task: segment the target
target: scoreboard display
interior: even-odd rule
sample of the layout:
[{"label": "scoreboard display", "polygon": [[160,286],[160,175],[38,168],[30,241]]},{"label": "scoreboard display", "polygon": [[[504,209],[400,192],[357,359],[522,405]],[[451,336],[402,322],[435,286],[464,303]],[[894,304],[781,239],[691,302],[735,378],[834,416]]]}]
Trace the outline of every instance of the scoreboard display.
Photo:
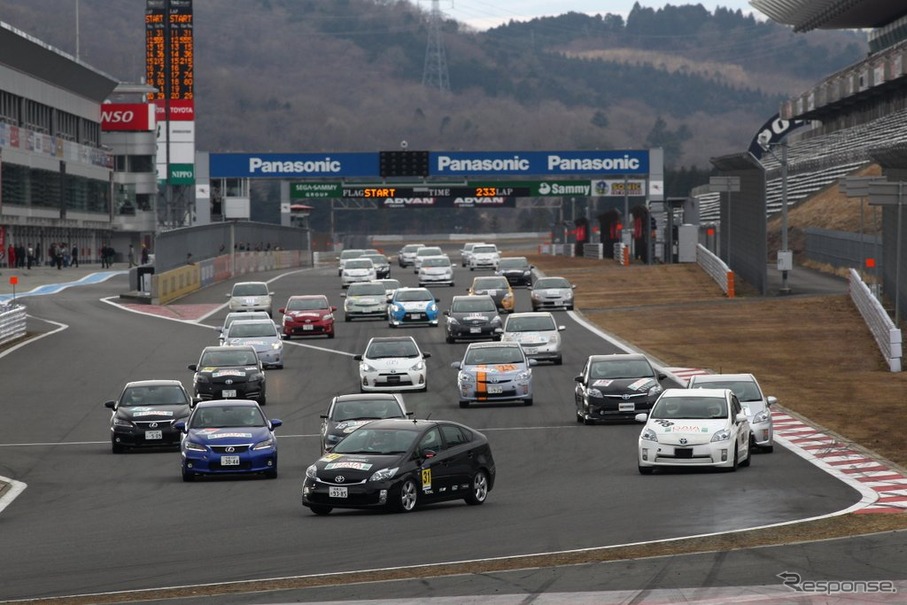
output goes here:
[{"label": "scoreboard display", "polygon": [[194,98],[194,61],[193,16],[192,0],[146,0],[145,18],[146,40],[146,82],[159,90],[148,95],[148,100],[172,99],[181,100],[190,100]]}]

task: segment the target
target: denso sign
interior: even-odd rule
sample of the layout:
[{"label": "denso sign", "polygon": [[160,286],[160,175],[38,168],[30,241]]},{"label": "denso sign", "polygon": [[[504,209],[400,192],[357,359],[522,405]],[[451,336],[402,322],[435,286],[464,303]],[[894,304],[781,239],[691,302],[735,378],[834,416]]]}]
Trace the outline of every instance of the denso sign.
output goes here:
[{"label": "denso sign", "polygon": [[117,103],[106,103],[101,105],[101,131],[134,131],[138,132],[151,131],[155,130],[155,109],[153,104]]}]

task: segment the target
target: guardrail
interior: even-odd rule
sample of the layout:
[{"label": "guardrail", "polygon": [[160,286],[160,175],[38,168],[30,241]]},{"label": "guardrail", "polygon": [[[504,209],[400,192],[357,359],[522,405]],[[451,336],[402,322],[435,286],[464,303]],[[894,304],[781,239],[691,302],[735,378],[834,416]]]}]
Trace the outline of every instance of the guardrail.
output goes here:
[{"label": "guardrail", "polygon": [[618,242],[613,245],[613,257],[617,263],[623,266],[630,266],[630,248],[626,244]]},{"label": "guardrail", "polygon": [[17,303],[0,304],[0,345],[13,341],[25,336],[27,330],[26,307]]},{"label": "guardrail", "polygon": [[887,312],[878,300],[873,295],[870,289],[862,280],[856,270],[852,269],[849,272],[849,286],[850,296],[874,337],[880,350],[885,357],[892,372],[899,372],[903,369],[901,365],[902,351],[902,335],[901,330],[897,328]]},{"label": "guardrail", "polygon": [[604,259],[604,245],[599,243],[583,243],[583,258]]},{"label": "guardrail", "polygon": [[726,264],[717,256],[701,244],[697,244],[697,263],[706,273],[710,275],[726,294],[728,298],[734,298],[735,294],[735,285],[734,274]]}]

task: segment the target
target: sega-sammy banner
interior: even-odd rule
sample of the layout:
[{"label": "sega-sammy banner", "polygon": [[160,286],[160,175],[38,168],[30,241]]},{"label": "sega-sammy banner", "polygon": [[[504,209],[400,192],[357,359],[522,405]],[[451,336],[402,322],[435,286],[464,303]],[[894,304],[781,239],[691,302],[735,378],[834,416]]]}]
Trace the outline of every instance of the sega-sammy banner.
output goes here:
[{"label": "sega-sammy banner", "polygon": [[537,152],[430,152],[430,176],[512,176],[547,175],[552,176],[575,175],[646,175],[649,171],[649,150],[615,150],[611,151],[561,151]]},{"label": "sega-sammy banner", "polygon": [[379,173],[379,153],[354,153],[296,154],[265,153],[261,154],[235,153],[216,154],[212,153],[209,158],[210,178],[295,178],[318,177],[377,177]]}]

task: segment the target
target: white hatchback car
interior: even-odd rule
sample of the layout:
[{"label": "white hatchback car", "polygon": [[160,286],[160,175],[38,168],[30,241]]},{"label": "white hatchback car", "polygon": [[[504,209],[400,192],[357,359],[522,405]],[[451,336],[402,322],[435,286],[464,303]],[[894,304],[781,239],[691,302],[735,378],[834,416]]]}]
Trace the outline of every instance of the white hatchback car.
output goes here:
[{"label": "white hatchback car", "polygon": [[560,332],[565,330],[565,326],[557,324],[551,312],[522,312],[508,315],[505,320],[503,326],[502,342],[516,342],[520,344],[527,357],[541,361],[550,361],[557,365],[561,365],[563,361]]},{"label": "white hatchback car", "polygon": [[253,346],[263,366],[280,368],[284,367],[283,354],[284,346],[280,333],[271,319],[257,319],[255,320],[237,320],[232,322],[224,335],[224,345],[229,346]]},{"label": "white hatchback car", "polygon": [[773,396],[766,396],[760,387],[758,382],[753,374],[745,373],[736,374],[713,374],[695,375],[691,377],[688,383],[688,388],[724,388],[731,389],[737,396],[750,424],[752,440],[752,445],[758,447],[761,451],[770,452],[774,451],[773,436],[773,423],[771,406],[777,403],[777,398]]},{"label": "white hatchback car", "polygon": [[750,426],[739,400],[730,389],[672,389],[664,390],[649,414],[642,413],[635,416],[637,421],[646,423],[638,439],[638,469],[641,474],[651,474],[656,467],[720,467],[734,472],[738,466],[749,466],[751,453],[750,446]]},{"label": "white hatchback car", "polygon": [[228,306],[229,312],[242,311],[263,311],[267,313],[269,317],[272,317],[272,300],[273,292],[270,291],[267,283],[263,282],[253,282],[238,282],[234,284],[231,292],[226,294],[229,299]]},{"label": "white hatchback car", "polygon": [[375,391],[427,391],[427,375],[425,359],[430,358],[430,353],[421,351],[413,336],[393,336],[391,337],[372,337],[363,353],[354,357],[359,363],[360,390],[364,392]]},{"label": "white hatchback car", "polygon": [[424,258],[432,256],[443,256],[444,254],[443,250],[437,246],[424,246],[416,250],[413,261],[414,271],[417,274]]},{"label": "white hatchback car", "polygon": [[341,271],[341,284],[342,288],[346,288],[354,283],[374,281],[376,278],[376,270],[371,259],[360,257],[346,261]]},{"label": "white hatchback car", "polygon": [[478,269],[487,269],[496,270],[500,259],[500,254],[495,244],[490,244],[484,243],[482,244],[476,244],[472,249],[470,253],[468,264],[470,271]]},{"label": "white hatchback car", "polygon": [[452,287],[455,285],[453,269],[450,259],[446,255],[423,257],[418,273],[418,278],[419,286],[422,287],[432,284],[445,284]]}]

